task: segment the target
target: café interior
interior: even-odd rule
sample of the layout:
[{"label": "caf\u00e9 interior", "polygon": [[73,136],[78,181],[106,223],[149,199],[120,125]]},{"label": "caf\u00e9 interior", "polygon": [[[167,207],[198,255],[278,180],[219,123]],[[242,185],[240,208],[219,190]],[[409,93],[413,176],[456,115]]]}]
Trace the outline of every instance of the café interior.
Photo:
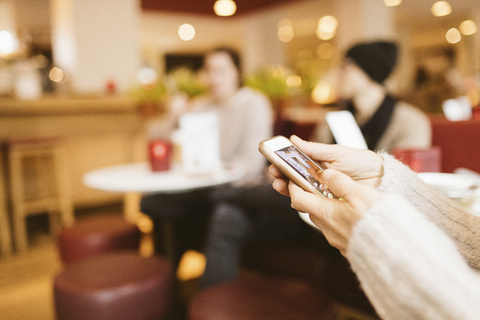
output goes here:
[{"label": "caf\u00e9 interior", "polygon": [[[122,186],[117,180],[107,188],[93,174],[124,165],[148,163],[151,143],[159,133],[151,128],[160,122],[170,96],[182,90],[191,98],[203,92],[198,74],[204,52],[214,47],[227,46],[240,52],[245,83],[265,93],[270,99],[275,112],[294,125],[289,131],[307,139],[325,113],[336,108],[337,97],[333,83],[335,70],[340,66],[345,49],[359,41],[382,39],[396,40],[401,49],[398,63],[386,86],[397,96],[427,113],[432,123],[432,149],[425,152],[414,150],[404,153],[407,164],[415,164],[418,170],[452,174],[460,168],[476,183],[469,185],[468,193],[452,196],[474,214],[480,214],[480,195],[472,185],[480,186],[480,31],[480,2],[476,0],[261,0],[174,1],[158,0],[0,0],[0,138],[2,142],[0,201],[0,319],[88,319],[75,314],[76,292],[67,294],[64,287],[57,287],[58,275],[72,267],[66,260],[70,250],[77,250],[66,239],[74,234],[62,233],[84,219],[95,219],[106,214],[122,219],[140,231],[137,250],[142,257],[154,256],[153,226],[149,218],[140,212],[139,201],[147,187]],[[199,297],[198,280],[206,263],[201,251],[190,250],[185,254],[173,274],[173,284],[160,288],[163,296],[176,297],[187,311],[157,313],[180,319],[237,319],[226,316],[239,311],[238,306],[223,305],[221,315],[206,312],[215,309],[214,295]],[[349,267],[334,266],[321,287],[325,307],[315,311],[318,319],[378,319],[366,298],[346,284],[351,274],[340,271]],[[286,280],[291,277],[315,283],[320,277],[314,268],[324,262],[301,250],[296,252],[258,251],[249,256],[241,277],[257,276],[263,273]],[[240,309],[258,309],[258,297],[242,300],[243,291],[236,286],[233,301],[247,301]],[[267,303],[290,305],[293,301],[308,310],[304,295]],[[152,306],[133,297],[128,307],[144,309]],[[154,307],[175,310],[175,303],[165,298],[165,305],[159,303]],[[97,319],[122,319],[106,312]],[[135,315],[129,318],[152,319],[156,317]],[[51,200],[27,202],[38,196]],[[95,309],[104,310],[99,297]],[[139,284],[136,294],[146,294]],[[256,288],[266,296],[272,292]],[[342,279],[340,285],[331,279]],[[168,252],[162,259],[168,261]]]}]

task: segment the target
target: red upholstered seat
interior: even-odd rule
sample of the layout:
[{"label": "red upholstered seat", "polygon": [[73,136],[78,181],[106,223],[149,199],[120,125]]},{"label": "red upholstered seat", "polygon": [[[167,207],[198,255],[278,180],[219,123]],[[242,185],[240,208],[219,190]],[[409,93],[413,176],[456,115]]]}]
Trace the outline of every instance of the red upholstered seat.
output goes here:
[{"label": "red upholstered seat", "polygon": [[273,278],[262,276],[263,277],[242,278],[210,287],[199,293],[193,298],[189,306],[188,314],[190,320],[237,320],[254,319],[258,320],[267,319],[291,319],[314,320],[337,319],[333,304],[318,288],[306,282],[298,280],[285,278]]},{"label": "red upholstered seat", "polygon": [[72,263],[56,276],[54,283],[54,297],[56,314],[58,320],[68,319],[73,320],[104,320],[111,319],[119,320],[123,319],[127,320],[162,319],[169,314],[172,304],[174,271],[172,265],[167,261],[159,257],[143,257],[136,253],[130,252],[115,252]]},{"label": "red upholstered seat", "polygon": [[432,133],[432,145],[441,147],[442,158],[441,162],[442,166],[442,172],[452,173],[457,168],[461,167],[480,172],[480,119],[473,119],[466,121],[449,121],[443,118],[435,117],[431,117]]},{"label": "red upholstered seat", "polygon": [[101,216],[95,216],[78,220],[73,226],[62,229],[58,234],[57,239],[60,256],[63,262],[68,264],[76,261],[97,255],[113,251],[124,250],[134,250],[138,251],[139,247],[141,233],[136,225],[126,220],[121,216],[111,215],[105,215]]}]

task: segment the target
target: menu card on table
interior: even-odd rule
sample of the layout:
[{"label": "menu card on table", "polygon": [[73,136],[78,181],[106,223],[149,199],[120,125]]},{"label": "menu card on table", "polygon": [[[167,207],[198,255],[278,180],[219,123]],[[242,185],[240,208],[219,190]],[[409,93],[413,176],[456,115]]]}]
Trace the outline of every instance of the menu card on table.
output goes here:
[{"label": "menu card on table", "polygon": [[182,115],[179,121],[181,138],[181,153],[183,170],[189,174],[201,174],[210,173],[217,171],[221,168],[219,125],[218,115],[212,112],[195,112]]}]

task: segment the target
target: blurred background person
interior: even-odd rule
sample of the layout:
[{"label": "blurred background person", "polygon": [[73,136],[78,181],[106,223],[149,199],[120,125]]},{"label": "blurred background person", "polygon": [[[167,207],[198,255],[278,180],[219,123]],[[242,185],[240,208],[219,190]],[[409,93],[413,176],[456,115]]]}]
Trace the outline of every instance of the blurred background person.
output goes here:
[{"label": "blurred background person", "polygon": [[[220,151],[222,163],[227,164],[233,162],[240,163],[245,166],[246,173],[243,179],[239,184],[252,183],[264,176],[265,162],[262,156],[258,154],[257,149],[258,141],[271,136],[273,116],[269,101],[264,95],[251,89],[242,87],[239,55],[234,50],[227,48],[216,48],[205,54],[203,65],[203,70],[209,90],[208,94],[191,101],[182,96],[175,97],[172,102],[169,127],[173,128],[180,115],[186,112],[197,111],[210,111],[218,115],[219,126]],[[213,205],[210,195],[211,189],[172,194],[155,194],[144,197],[141,201],[141,211],[149,216],[154,224],[157,251],[165,250],[161,235],[163,222],[174,222],[175,244],[174,259],[177,263],[183,252],[189,249],[201,249],[194,246],[202,241],[201,226],[205,226],[211,209]]]},{"label": "blurred background person", "polygon": [[[338,90],[347,110],[353,114],[370,150],[382,150],[390,153],[397,148],[428,148],[431,144],[431,129],[428,117],[419,109],[405,102],[397,100],[388,91],[384,82],[389,78],[398,60],[398,47],[396,43],[387,41],[375,41],[356,44],[347,50],[344,60],[339,72]],[[322,123],[317,129],[314,135],[314,141],[333,144],[334,139],[328,126]]]},{"label": "blurred background person", "polygon": [[[273,113],[267,97],[249,88],[243,87],[239,58],[229,50],[219,48],[206,55],[204,72],[215,103],[226,102],[233,104],[231,109],[226,108],[222,109],[229,121],[221,121],[222,147],[222,160],[241,162],[247,171],[245,178],[233,184],[212,189],[208,196],[213,203],[213,209],[209,222],[204,250],[207,263],[201,282],[203,288],[238,276],[241,268],[241,251],[248,240],[257,243],[284,243],[296,241],[303,236],[308,228],[289,204],[288,199],[277,194],[271,187],[271,180],[266,173],[266,161],[258,151],[258,142],[273,136]],[[212,102],[205,100],[202,105],[207,108]],[[225,150],[231,158],[224,157]]]}]

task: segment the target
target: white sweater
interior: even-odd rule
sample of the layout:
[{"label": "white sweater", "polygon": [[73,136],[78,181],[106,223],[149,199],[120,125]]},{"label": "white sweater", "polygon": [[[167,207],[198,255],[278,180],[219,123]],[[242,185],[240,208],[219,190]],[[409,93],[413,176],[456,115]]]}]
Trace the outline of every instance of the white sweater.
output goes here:
[{"label": "white sweater", "polygon": [[262,93],[247,87],[243,87],[227,102],[222,105],[215,104],[209,99],[200,99],[195,102],[193,111],[208,111],[215,112],[219,118],[220,146],[221,159],[224,164],[238,163],[242,165],[246,171],[243,179],[235,184],[237,185],[254,184],[264,181],[266,176],[265,170],[267,162],[260,152],[258,152],[258,145],[262,140],[270,138],[273,134],[273,111],[267,97]]},{"label": "white sweater", "polygon": [[480,218],[463,211],[459,206],[424,183],[408,168],[388,155],[382,154],[384,161],[384,175],[379,190],[383,191],[382,197],[368,210],[354,228],[347,253],[347,257],[359,279],[364,290],[380,316],[384,319],[480,319],[480,227]]}]

